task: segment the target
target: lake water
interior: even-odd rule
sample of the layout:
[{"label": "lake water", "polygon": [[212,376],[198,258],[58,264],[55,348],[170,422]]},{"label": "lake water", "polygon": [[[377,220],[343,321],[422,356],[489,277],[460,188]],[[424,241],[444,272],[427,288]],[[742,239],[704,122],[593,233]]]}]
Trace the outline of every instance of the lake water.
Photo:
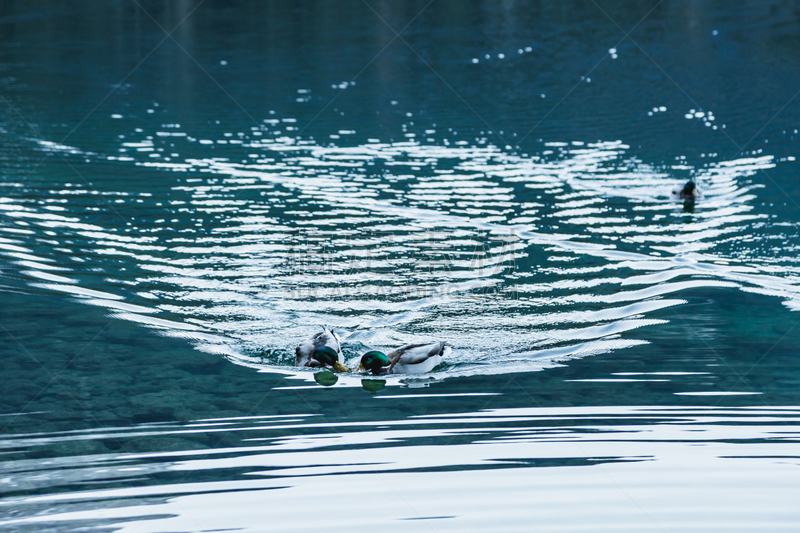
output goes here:
[{"label": "lake water", "polygon": [[[397,1],[254,2],[117,0],[99,5],[9,1],[0,6],[0,365],[0,531],[614,531],[796,531],[800,520],[800,182],[797,178],[800,117],[800,10],[788,1],[715,2]],[[454,352],[430,374],[374,377],[353,373],[334,376],[293,367],[294,348],[325,324],[338,330],[350,367],[363,352],[421,340],[447,340]],[[669,200],[670,192],[692,178],[704,193],[695,206]]]}]

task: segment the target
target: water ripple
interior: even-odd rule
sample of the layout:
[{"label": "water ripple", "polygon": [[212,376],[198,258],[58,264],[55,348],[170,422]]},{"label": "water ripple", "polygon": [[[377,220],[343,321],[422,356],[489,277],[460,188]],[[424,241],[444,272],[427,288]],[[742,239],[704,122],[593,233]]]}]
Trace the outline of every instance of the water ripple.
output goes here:
[{"label": "water ripple", "polygon": [[[687,303],[680,295],[696,290],[744,289],[782,298],[790,309],[800,309],[796,257],[762,257],[740,244],[762,229],[768,215],[753,209],[758,189],[748,178],[775,165],[770,155],[716,161],[690,172],[705,193],[701,203],[686,207],[669,201],[670,189],[679,183],[671,168],[643,163],[621,142],[547,143],[541,155],[514,154],[490,145],[436,145],[410,141],[340,146],[283,136],[265,137],[276,124],[268,122],[258,131],[240,132],[237,143],[213,143],[215,157],[179,156],[182,150],[196,155],[199,142],[188,132],[133,133],[118,145],[123,156],[97,156],[73,147],[39,141],[39,149],[71,157],[102,157],[116,165],[139,167],[142,174],[129,185],[110,179],[94,181],[92,190],[78,184],[20,184],[35,201],[13,196],[0,199],[0,215],[4,221],[0,251],[31,286],[68,293],[113,310],[114,316],[192,339],[200,348],[227,355],[231,361],[263,370],[296,373],[289,367],[294,346],[322,323],[340,330],[350,360],[368,347],[389,347],[417,339],[444,338],[455,347],[452,357],[433,374],[443,377],[538,370],[563,360],[647,343],[638,331],[668,322],[661,310]],[[154,187],[135,181],[160,176]],[[338,386],[359,383],[345,377]]]},{"label": "water ripple", "polygon": [[[788,524],[797,521],[797,478],[786,465],[800,466],[798,412],[795,408],[604,407],[510,408],[331,423],[322,417],[304,414],[206,419],[188,422],[45,434],[6,435],[0,442],[0,451],[61,449],[57,456],[45,459],[9,459],[0,464],[0,529],[9,531],[50,527],[61,530],[106,527],[118,531],[174,531],[216,529],[259,532],[267,519],[274,529],[291,529],[300,513],[307,528],[396,527],[397,520],[450,519],[448,529],[480,530],[488,524],[533,517],[564,530],[585,530],[595,515],[604,517],[611,505],[622,514],[613,521],[647,529],[652,514],[662,527],[679,529],[692,508],[702,509],[702,518],[718,526],[728,521],[741,527]],[[64,453],[65,449],[84,450],[94,443],[122,441],[146,444],[140,453]],[[373,402],[420,402],[441,395],[415,395],[376,396]],[[201,444],[224,435],[239,438],[238,446],[210,447]],[[493,494],[481,504],[466,494]],[[619,490],[635,496],[636,507],[626,510],[630,502]],[[568,513],[580,497],[581,513]],[[552,515],[531,500],[555,508]],[[314,501],[313,517],[303,506]]]}]

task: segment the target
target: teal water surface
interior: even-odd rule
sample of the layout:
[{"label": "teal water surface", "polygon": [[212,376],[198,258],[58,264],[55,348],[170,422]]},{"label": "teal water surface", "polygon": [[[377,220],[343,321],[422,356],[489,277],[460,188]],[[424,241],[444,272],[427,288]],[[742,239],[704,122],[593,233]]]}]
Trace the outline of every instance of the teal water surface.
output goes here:
[{"label": "teal water surface", "polygon": [[[5,378],[0,393],[0,531],[262,531],[266,530],[509,531],[712,531],[797,529],[800,308],[797,161],[800,15],[790,2],[567,2],[139,2],[119,0],[99,6],[9,2],[0,7],[0,302],[0,357]],[[453,353],[429,374],[373,377],[352,372],[333,377],[294,367],[294,348],[323,325],[337,329],[350,367],[369,348],[387,349],[418,340],[447,340]],[[704,193],[695,206],[670,200],[671,191],[692,178]]]}]

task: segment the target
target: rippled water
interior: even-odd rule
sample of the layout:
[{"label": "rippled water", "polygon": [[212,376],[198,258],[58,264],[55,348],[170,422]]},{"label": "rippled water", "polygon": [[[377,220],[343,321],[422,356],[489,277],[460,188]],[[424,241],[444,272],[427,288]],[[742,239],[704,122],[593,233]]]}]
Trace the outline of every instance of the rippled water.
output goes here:
[{"label": "rippled water", "polygon": [[[62,183],[57,190],[37,191],[34,202],[10,199],[2,204],[3,216],[41,228],[60,228],[59,258],[39,258],[26,243],[47,237],[34,229],[8,241],[10,252],[35,287],[87,296],[95,304],[112,308],[116,316],[194,339],[201,348],[227,354],[232,361],[267,369],[282,369],[293,364],[295,346],[324,323],[338,329],[355,359],[368,347],[404,344],[419,337],[447,339],[457,351],[436,373],[437,377],[540,370],[564,359],[632,347],[648,342],[639,329],[666,323],[654,313],[686,302],[680,292],[694,288],[739,289],[777,296],[791,309],[799,308],[795,256],[739,249],[770,217],[753,209],[758,187],[749,178],[776,165],[771,155],[714,162],[701,169],[683,168],[699,182],[706,197],[695,209],[667,200],[677,182],[669,170],[637,161],[623,143],[550,142],[541,156],[508,153],[498,147],[465,146],[430,137],[431,145],[411,141],[336,147],[281,136],[281,120],[271,119],[256,131],[223,133],[218,139],[201,139],[175,125],[121,135],[119,155],[88,154],[78,148],[39,141],[40,149],[84,161],[112,161],[114,165],[143,167],[142,179],[168,182],[155,193],[144,183],[92,182],[114,203],[109,226],[94,224],[84,211],[98,191],[79,183]],[[73,274],[83,271],[106,272],[127,263],[124,272],[87,287]],[[191,151],[195,144],[214,147],[214,157],[182,159],[180,151]],[[43,195],[52,206],[40,206]]]},{"label": "rippled water", "polygon": [[[0,211],[0,351],[6,375],[0,419],[0,530],[75,530],[170,531],[295,529],[530,530],[532,520],[546,530],[780,530],[797,528],[797,406],[800,285],[796,164],[798,16],[788,3],[762,2],[724,8],[707,2],[631,8],[628,4],[460,3],[431,3],[246,5],[113,3],[93,13],[77,6],[10,4],[0,8],[2,127]],[[338,330],[351,367],[368,348],[387,349],[418,340],[447,339],[453,354],[430,374],[376,378],[347,373],[332,379],[293,366],[295,346],[325,324]],[[669,193],[692,178],[704,193],[695,206],[673,201]],[[626,41],[612,22],[634,31]]]},{"label": "rippled water", "polygon": [[[794,472],[800,463],[797,453],[797,410],[609,407],[561,409],[503,409],[338,425],[310,415],[200,420],[188,425],[168,424],[83,433],[83,439],[181,439],[193,444],[197,436],[225,432],[241,436],[240,447],[127,454],[86,455],[67,461],[7,461],[2,472],[10,490],[32,492],[44,487],[55,494],[5,499],[0,512],[9,517],[2,525],[35,531],[49,523],[105,527],[121,531],[165,531],[210,530],[263,531],[266,523],[279,530],[382,528],[401,530],[420,527],[446,531],[529,530],[529,516],[537,516],[537,527],[553,530],[617,530],[620,521],[637,530],[700,528],[746,531],[756,520],[760,528],[790,529],[800,518],[795,499],[800,482]],[[36,435],[11,437],[0,444],[6,447],[34,447],[53,440]],[[760,474],[746,494],[731,483],[733,470]],[[298,515],[298,502],[314,502],[314,513]],[[93,501],[95,509],[84,511],[84,501]],[[767,442],[772,456],[764,456]]]}]

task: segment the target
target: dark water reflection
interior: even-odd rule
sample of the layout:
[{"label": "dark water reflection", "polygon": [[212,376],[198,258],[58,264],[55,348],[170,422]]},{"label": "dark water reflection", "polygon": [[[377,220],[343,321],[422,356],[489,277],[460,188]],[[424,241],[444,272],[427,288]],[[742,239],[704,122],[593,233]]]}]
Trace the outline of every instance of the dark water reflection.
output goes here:
[{"label": "dark water reflection", "polygon": [[[99,6],[7,1],[0,8],[0,340],[0,530],[13,531],[396,530],[521,530],[752,531],[797,529],[799,384],[797,110],[800,14],[791,2],[496,2],[109,2]],[[350,365],[369,347],[386,348],[421,338],[447,338],[454,354],[430,375],[377,378],[293,369],[293,347],[322,324],[338,328]],[[669,200],[669,191],[691,178],[705,194],[693,207]]]}]

